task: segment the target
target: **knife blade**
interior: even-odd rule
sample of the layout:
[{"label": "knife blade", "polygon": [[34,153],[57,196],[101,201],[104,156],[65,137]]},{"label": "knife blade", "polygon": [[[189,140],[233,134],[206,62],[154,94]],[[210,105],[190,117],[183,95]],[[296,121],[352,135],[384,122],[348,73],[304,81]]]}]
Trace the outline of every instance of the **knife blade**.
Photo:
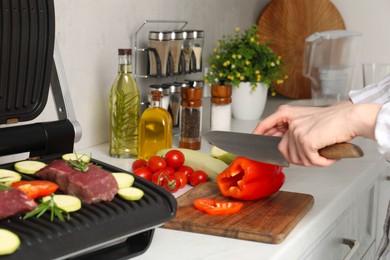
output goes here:
[{"label": "knife blade", "polygon": [[[211,131],[203,134],[206,140],[212,145],[214,145],[221,149],[234,154],[258,161],[288,167],[289,163],[280,152],[278,149],[278,145],[282,137],[259,135],[255,134],[221,131]],[[319,154],[324,157],[330,159],[353,158],[363,157],[363,150],[357,145],[350,143],[340,143],[328,146],[319,150]]]}]

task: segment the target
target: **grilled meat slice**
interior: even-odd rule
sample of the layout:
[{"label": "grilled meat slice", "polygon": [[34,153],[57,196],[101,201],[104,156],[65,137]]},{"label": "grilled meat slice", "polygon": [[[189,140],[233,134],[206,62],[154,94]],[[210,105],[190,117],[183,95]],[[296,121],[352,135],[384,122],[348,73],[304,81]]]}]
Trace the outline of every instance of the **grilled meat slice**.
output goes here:
[{"label": "grilled meat slice", "polygon": [[21,190],[12,187],[8,190],[0,190],[0,220],[22,213],[30,211],[37,207],[35,201],[27,197]]},{"label": "grilled meat slice", "polygon": [[41,178],[52,181],[58,184],[61,191],[67,194],[76,196],[88,204],[95,203],[102,201],[111,201],[118,192],[118,185],[113,175],[109,172],[93,165],[89,165],[88,171],[84,172],[76,170],[65,161],[63,160],[55,160],[37,172],[36,175]]}]

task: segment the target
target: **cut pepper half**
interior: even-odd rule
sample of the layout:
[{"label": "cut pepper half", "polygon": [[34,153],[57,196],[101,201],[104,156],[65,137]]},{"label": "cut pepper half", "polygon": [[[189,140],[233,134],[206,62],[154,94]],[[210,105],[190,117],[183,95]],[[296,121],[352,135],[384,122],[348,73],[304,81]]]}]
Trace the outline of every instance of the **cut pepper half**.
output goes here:
[{"label": "cut pepper half", "polygon": [[217,215],[232,214],[236,213],[240,211],[244,204],[241,202],[233,202],[219,201],[207,198],[199,198],[194,201],[194,204],[195,208],[201,211],[211,215]]},{"label": "cut pepper half", "polygon": [[237,199],[246,200],[254,200],[270,196],[279,190],[284,183],[285,177],[282,171],[282,167],[276,165],[268,164],[252,160],[242,157],[238,157],[230,164],[231,165],[218,175],[217,182],[219,189],[224,196],[229,196]]}]

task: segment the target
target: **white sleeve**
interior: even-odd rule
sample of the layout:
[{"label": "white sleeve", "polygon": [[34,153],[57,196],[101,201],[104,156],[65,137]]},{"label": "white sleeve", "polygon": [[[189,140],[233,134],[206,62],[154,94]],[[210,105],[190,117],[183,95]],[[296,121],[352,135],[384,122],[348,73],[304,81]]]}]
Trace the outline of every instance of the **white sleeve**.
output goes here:
[{"label": "white sleeve", "polygon": [[367,86],[362,89],[350,91],[349,95],[352,102],[355,103],[379,103],[383,104],[389,101],[390,101],[390,75],[388,75],[376,84],[376,83]]},{"label": "white sleeve", "polygon": [[385,157],[387,161],[390,161],[390,102],[386,102],[383,106],[378,114],[375,129],[375,137],[379,146],[379,150]]}]

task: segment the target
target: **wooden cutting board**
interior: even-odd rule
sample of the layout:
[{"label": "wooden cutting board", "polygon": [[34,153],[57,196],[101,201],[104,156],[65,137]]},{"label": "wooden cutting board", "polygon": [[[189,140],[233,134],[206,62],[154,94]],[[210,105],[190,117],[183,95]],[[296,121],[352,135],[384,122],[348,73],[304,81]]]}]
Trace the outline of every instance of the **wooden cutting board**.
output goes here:
[{"label": "wooden cutting board", "polygon": [[335,6],[328,0],[272,0],[262,11],[259,16],[257,23],[259,27],[259,42],[268,42],[276,54],[281,56],[284,62],[288,78],[282,85],[274,85],[275,91],[282,95],[291,98],[311,98],[311,84],[309,79],[303,76],[303,60],[305,39],[309,36],[316,32],[340,29],[345,29],[345,25],[341,15]]},{"label": "wooden cutting board", "polygon": [[178,198],[178,207],[176,217],[162,226],[165,228],[193,232],[247,240],[276,244],[281,243],[314,204],[314,199],[312,195],[284,191],[280,191],[268,198],[252,201],[244,201],[244,206],[240,212],[231,215],[213,216],[203,213],[195,209],[193,205],[193,201],[198,198],[204,197],[211,198],[223,201],[233,201],[233,199],[225,197],[220,193],[216,183],[211,182],[207,182],[199,185]]}]

